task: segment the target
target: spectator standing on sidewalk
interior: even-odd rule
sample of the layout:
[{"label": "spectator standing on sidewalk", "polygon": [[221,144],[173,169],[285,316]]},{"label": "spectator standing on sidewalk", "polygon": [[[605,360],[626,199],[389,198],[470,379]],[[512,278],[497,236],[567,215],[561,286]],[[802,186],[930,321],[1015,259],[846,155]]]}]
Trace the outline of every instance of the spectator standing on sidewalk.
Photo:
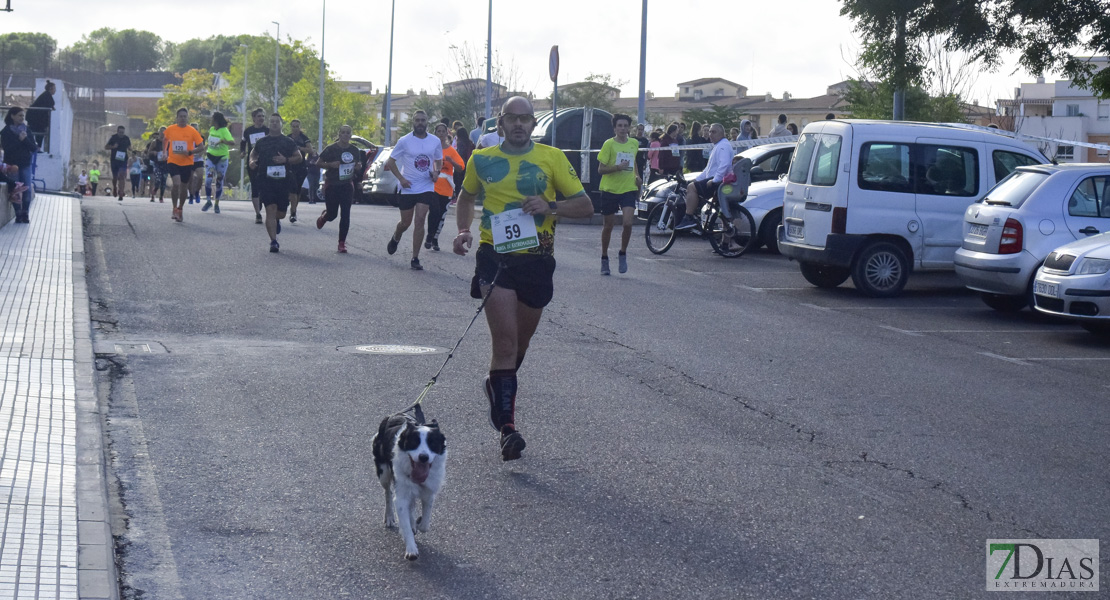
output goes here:
[{"label": "spectator standing on sidewalk", "polygon": [[22,201],[15,218],[16,223],[29,223],[29,211],[35,195],[32,170],[32,157],[39,150],[25,122],[26,112],[22,107],[10,107],[4,119],[5,126],[0,132],[0,146],[3,150],[5,163],[18,167],[16,181],[24,184],[27,188],[23,194]]},{"label": "spectator standing on sidewalk", "polygon": [[788,123],[786,127],[789,135],[793,135],[795,136],[799,134],[797,125],[792,122]]},{"label": "spectator standing on sidewalk", "polygon": [[51,124],[51,114],[55,107],[55,101],[53,97],[57,86],[51,81],[47,80],[43,91],[30,106],[27,116],[27,124],[37,146],[41,148]]},{"label": "spectator standing on sidewalk", "polygon": [[661,137],[658,132],[654,131],[650,135],[650,141],[648,147],[652,149],[647,152],[649,162],[650,172],[649,183],[658,179],[662,176],[659,165],[659,159],[660,151],[656,149],[661,148]]},{"label": "spectator standing on sidewalk", "polygon": [[424,238],[425,219],[428,211],[436,196],[434,185],[439,176],[442,165],[443,154],[440,139],[427,133],[427,114],[421,109],[412,114],[413,131],[399,139],[385,164],[385,168],[395,175],[402,188],[398,203],[400,219],[387,245],[387,253],[391,255],[395,253],[401,238],[410,225],[414,226],[410,266],[411,270],[424,270],[418,257]]},{"label": "spectator standing on sidewalk", "polygon": [[636,155],[636,172],[642,176],[648,175],[645,171],[648,164],[648,158],[647,153],[643,150],[649,147],[650,143],[649,139],[645,136],[644,129],[644,124],[640,123],[635,125],[629,136],[638,141],[639,150]]},{"label": "spectator standing on sidewalk", "polygon": [[599,166],[598,171],[602,176],[599,188],[601,192],[601,210],[604,220],[601,236],[601,275],[610,275],[608,251],[612,231],[616,221],[616,214],[619,210],[622,215],[622,227],[621,244],[618,256],[618,268],[620,273],[626,273],[628,268],[626,251],[631,238],[635,207],[642,181],[635,169],[635,158],[639,149],[639,143],[628,136],[631,125],[631,116],[617,113],[612,118],[615,136],[605,141],[598,155]]},{"label": "spectator standing on sidewalk", "polygon": [[663,176],[680,175],[682,171],[681,157],[680,152],[677,148],[679,143],[677,137],[679,127],[677,123],[673,123],[668,126],[666,133],[660,138],[660,142],[662,149],[659,153],[658,158],[660,172]]},{"label": "spectator standing on sidewalk", "polygon": [[[708,157],[710,149],[692,149],[686,152],[686,169],[691,172],[699,172],[704,170]],[[689,144],[708,144],[708,139],[702,137],[702,125],[696,121],[692,124]]]},{"label": "spectator standing on sidewalk", "polygon": [[109,152],[110,162],[110,171],[112,179],[112,188],[119,201],[123,201],[126,185],[126,181],[128,169],[127,160],[131,147],[131,140],[125,133],[126,129],[122,125],[117,127],[117,131],[108,141],[104,149]]},{"label": "spectator standing on sidewalk", "polygon": [[324,199],[326,207],[316,222],[317,229],[322,229],[325,223],[332,221],[338,216],[340,220],[337,253],[347,253],[345,242],[349,230],[351,207],[355,191],[354,187],[362,170],[362,155],[360,150],[350,144],[353,129],[348,125],[344,125],[339,128],[337,141],[326,147],[319,155],[315,167],[326,169],[324,176]]},{"label": "spectator standing on sidewalk", "polygon": [[783,137],[791,135],[788,130],[786,125],[787,121],[787,116],[784,114],[779,114],[777,118],[777,125],[769,132],[767,137],[773,138],[778,137]]}]

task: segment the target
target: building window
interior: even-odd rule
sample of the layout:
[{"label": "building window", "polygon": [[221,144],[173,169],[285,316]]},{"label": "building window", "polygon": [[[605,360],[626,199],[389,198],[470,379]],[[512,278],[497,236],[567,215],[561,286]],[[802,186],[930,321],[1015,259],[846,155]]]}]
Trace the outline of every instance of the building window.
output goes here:
[{"label": "building window", "polygon": [[1066,116],[1071,117],[1075,117],[1080,115],[1079,108],[1079,104],[1068,104],[1066,108]]},{"label": "building window", "polygon": [[698,89],[699,90],[695,90],[694,95],[695,100],[699,100],[702,98],[703,94],[702,90]]},{"label": "building window", "polygon": [[1100,102],[1097,108],[1097,119],[1103,121],[1110,120],[1110,104]]},{"label": "building window", "polygon": [[1074,159],[1074,146],[1068,145],[1059,145],[1056,154],[1056,160],[1063,160],[1068,161]]},{"label": "building window", "polygon": [[714,91],[714,96],[724,96],[724,90],[723,88],[719,88]]},{"label": "building window", "polygon": [[688,93],[690,92],[690,88],[688,86],[683,88],[683,93]]}]

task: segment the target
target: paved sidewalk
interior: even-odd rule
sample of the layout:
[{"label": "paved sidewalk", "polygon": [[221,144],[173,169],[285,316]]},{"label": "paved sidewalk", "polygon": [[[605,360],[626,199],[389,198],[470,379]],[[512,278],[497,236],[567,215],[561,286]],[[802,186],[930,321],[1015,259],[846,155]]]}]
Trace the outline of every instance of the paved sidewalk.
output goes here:
[{"label": "paved sidewalk", "polygon": [[0,598],[25,599],[83,599],[118,598],[107,513],[100,416],[97,411],[79,199],[39,193],[33,205],[30,225],[10,223],[0,229],[0,358],[5,365],[0,402],[0,516],[3,526],[0,542]]}]

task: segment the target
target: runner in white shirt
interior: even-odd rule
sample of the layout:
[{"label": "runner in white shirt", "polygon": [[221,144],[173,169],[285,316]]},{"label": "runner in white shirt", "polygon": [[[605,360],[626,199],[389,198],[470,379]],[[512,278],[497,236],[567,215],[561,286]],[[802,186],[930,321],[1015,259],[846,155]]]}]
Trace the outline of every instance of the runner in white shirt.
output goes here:
[{"label": "runner in white shirt", "polygon": [[413,131],[399,139],[384,166],[395,175],[402,188],[398,204],[401,217],[387,246],[387,252],[391,255],[395,253],[403,233],[415,222],[410,267],[414,270],[423,270],[418,256],[425,236],[424,225],[429,208],[435,199],[434,184],[439,175],[442,164],[443,154],[440,138],[427,133],[427,114],[420,109],[412,115]]},{"label": "runner in white shirt", "polygon": [[499,146],[504,139],[502,126],[498,125],[497,130],[492,132],[487,133],[480,136],[477,144],[476,149]]}]

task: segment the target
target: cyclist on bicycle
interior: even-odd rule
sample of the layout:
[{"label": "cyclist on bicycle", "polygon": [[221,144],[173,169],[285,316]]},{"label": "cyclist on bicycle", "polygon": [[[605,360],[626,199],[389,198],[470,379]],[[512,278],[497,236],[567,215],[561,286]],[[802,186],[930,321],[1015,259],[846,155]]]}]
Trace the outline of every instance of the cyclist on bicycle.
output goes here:
[{"label": "cyclist on bicycle", "polygon": [[686,190],[686,213],[682,220],[675,226],[675,230],[685,230],[692,229],[698,226],[698,222],[695,216],[700,207],[701,201],[711,199],[720,185],[725,175],[731,171],[733,150],[731,144],[725,137],[725,131],[721,123],[713,123],[709,130],[709,139],[714,146],[710,154],[706,168],[694,180],[693,185],[688,186]]}]

